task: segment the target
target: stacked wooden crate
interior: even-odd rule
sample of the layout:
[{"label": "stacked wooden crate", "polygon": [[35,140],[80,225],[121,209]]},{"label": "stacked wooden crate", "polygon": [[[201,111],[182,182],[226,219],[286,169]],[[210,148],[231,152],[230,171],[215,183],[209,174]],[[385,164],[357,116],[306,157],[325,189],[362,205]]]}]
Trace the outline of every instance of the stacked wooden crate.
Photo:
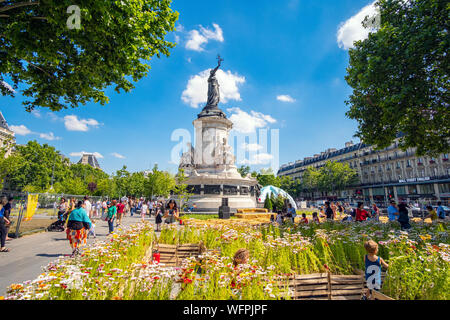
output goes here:
[{"label": "stacked wooden crate", "polygon": [[156,244],[155,249],[159,251],[160,257],[160,263],[170,267],[177,267],[181,266],[183,260],[192,256],[196,256],[200,255],[201,251],[200,244],[190,244],[178,245]]},{"label": "stacked wooden crate", "polygon": [[[295,300],[361,300],[366,289],[367,289],[365,279],[363,275],[332,275],[328,273],[316,273],[318,274],[296,275],[289,277],[285,282],[281,281],[279,285],[282,289],[287,285],[291,294],[291,298]],[[392,300],[392,299],[379,293],[376,293],[371,296],[372,299],[387,300]]]}]

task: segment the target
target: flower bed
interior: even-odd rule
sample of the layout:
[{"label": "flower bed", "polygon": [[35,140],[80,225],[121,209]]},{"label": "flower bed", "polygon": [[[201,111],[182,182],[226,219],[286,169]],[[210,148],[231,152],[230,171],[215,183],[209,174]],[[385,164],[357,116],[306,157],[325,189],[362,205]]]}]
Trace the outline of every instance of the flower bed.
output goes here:
[{"label": "flower bed", "polygon": [[[152,245],[155,238],[151,224],[142,224],[121,231],[107,242],[101,242],[84,250],[82,256],[74,259],[61,259],[46,267],[46,272],[34,281],[11,286],[7,299],[137,299],[141,300],[168,299],[288,299],[290,295],[286,287],[279,287],[275,284],[292,274],[328,273],[350,275],[364,269],[364,242],[371,238],[379,243],[379,255],[390,263],[382,292],[395,299],[450,299],[450,250],[448,232],[449,222],[431,224],[415,223],[409,233],[400,231],[396,224],[371,222],[359,223],[328,223],[280,227],[269,224],[254,224],[237,220],[219,221],[203,221],[188,219],[182,227],[174,225],[164,227],[157,242],[164,244],[189,244],[202,242],[207,249],[220,249],[221,256],[208,252],[197,258],[185,259],[179,269],[150,264]],[[233,253],[244,247],[250,251],[250,263],[233,268],[232,261]]]}]

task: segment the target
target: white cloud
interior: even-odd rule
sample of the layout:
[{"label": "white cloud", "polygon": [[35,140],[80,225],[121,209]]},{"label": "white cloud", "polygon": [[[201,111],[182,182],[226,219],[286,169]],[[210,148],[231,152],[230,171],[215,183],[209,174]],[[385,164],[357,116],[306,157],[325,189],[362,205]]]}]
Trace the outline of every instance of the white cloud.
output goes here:
[{"label": "white cloud", "polygon": [[256,143],[252,143],[246,144],[248,143],[243,143],[240,148],[250,152],[254,151],[258,151],[263,149],[264,148],[260,145]]},{"label": "white cloud", "polygon": [[295,102],[296,100],[289,95],[278,95],[277,98],[278,101],[286,102],[291,103]]},{"label": "white cloud", "polygon": [[33,110],[32,112],[31,110],[31,114],[37,118],[41,118],[41,113],[37,110]]},{"label": "white cloud", "polygon": [[[210,68],[190,78],[186,88],[183,92],[181,97],[184,103],[188,104],[194,108],[198,108],[200,104],[207,102],[208,84],[208,79],[210,75]],[[239,91],[238,85],[245,83],[245,78],[236,73],[234,74],[229,70],[225,72],[219,69],[216,74],[216,76],[220,86],[220,96],[221,102],[225,103],[231,100],[241,101],[241,97]]]},{"label": "white cloud", "polygon": [[233,129],[241,133],[251,133],[255,132],[257,128],[263,128],[272,123],[276,123],[276,120],[269,115],[265,115],[259,112],[251,111],[250,114],[244,111],[239,108],[230,108],[226,110],[233,114],[228,118],[234,123]]},{"label": "white cloud", "polygon": [[63,121],[64,119],[60,117],[59,117],[53,112],[47,112],[47,116],[53,121]]},{"label": "white cloud", "polygon": [[203,44],[208,42],[207,38],[202,35],[196,30],[193,30],[189,32],[189,39],[186,44],[186,49],[197,51],[203,51],[205,50],[201,47]]},{"label": "white cloud", "polygon": [[376,0],[374,2],[368,5],[363,8],[355,15],[346,21],[341,24],[338,30],[337,35],[337,40],[339,47],[346,50],[353,47],[353,43],[358,40],[363,40],[367,38],[369,34],[372,30],[364,28],[362,24],[366,16],[372,17],[376,14],[378,10],[375,6]]},{"label": "white cloud", "polygon": [[205,50],[202,45],[206,44],[211,40],[222,42],[224,41],[223,32],[218,24],[213,24],[214,30],[209,29],[202,26],[200,26],[200,31],[195,29],[189,32],[189,36],[186,45],[186,49],[196,51],[200,52]]},{"label": "white cloud", "polygon": [[17,93],[16,92],[11,85],[10,85],[6,82],[5,81],[1,81],[2,85],[9,91],[13,93]]},{"label": "white cloud", "polygon": [[111,155],[119,159],[125,159],[126,157],[120,154],[116,153],[111,153]]},{"label": "white cloud", "polygon": [[15,134],[23,136],[30,134],[34,133],[30,130],[24,125],[14,126],[16,125],[11,125],[10,128]]},{"label": "white cloud", "polygon": [[273,160],[273,155],[266,153],[261,153],[259,154],[253,155],[251,159],[245,159],[240,162],[240,164],[247,165],[259,165],[270,164],[271,160]]},{"label": "white cloud", "polygon": [[96,152],[88,152],[83,151],[79,152],[74,152],[70,153],[70,156],[73,157],[81,157],[85,154],[93,154],[96,158],[100,159],[105,158],[100,153]]},{"label": "white cloud", "polygon": [[51,141],[58,140],[62,139],[61,138],[56,136],[54,136],[53,132],[48,132],[50,133],[40,133],[40,138]]},{"label": "white cloud", "polygon": [[97,127],[99,124],[97,120],[93,119],[80,119],[75,115],[69,115],[64,117],[64,121],[66,129],[70,131],[80,131],[84,132],[88,131],[91,127]]}]

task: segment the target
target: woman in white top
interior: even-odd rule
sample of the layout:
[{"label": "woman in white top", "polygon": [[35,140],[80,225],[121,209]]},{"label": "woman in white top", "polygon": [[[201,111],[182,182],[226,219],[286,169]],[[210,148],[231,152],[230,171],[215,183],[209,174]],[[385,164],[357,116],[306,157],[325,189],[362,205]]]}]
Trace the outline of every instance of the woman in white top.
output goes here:
[{"label": "woman in white top", "polygon": [[144,202],[142,203],[141,212],[141,218],[143,223],[145,220],[145,215],[147,214],[148,210],[148,206],[146,202]]}]

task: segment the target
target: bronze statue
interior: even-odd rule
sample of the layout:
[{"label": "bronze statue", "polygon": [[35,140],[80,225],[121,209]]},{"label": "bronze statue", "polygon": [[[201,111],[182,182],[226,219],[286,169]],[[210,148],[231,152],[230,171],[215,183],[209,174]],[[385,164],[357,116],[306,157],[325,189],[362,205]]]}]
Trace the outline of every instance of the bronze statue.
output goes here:
[{"label": "bronze statue", "polygon": [[220,92],[219,88],[220,86],[216,77],[216,73],[220,67],[223,60],[218,54],[217,60],[218,58],[218,63],[217,67],[210,72],[210,76],[208,79],[208,96],[207,103],[203,110],[197,117],[215,116],[219,116],[225,118],[227,118],[223,111],[218,108],[218,105],[220,101]]}]

